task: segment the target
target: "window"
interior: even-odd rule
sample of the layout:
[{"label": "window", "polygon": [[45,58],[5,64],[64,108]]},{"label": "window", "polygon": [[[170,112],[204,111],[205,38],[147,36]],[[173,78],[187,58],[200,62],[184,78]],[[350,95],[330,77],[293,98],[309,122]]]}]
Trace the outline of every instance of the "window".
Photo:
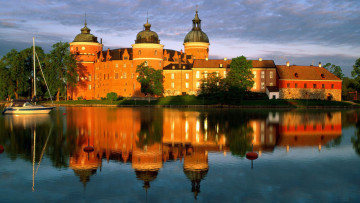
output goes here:
[{"label": "window", "polygon": [[174,82],[171,83],[171,88],[174,88]]},{"label": "window", "polygon": [[128,56],[126,56],[125,55],[124,60],[128,60]]},{"label": "window", "polygon": [[322,84],[322,88],[324,89],[325,88],[325,84]]},{"label": "window", "polygon": [[189,80],[189,73],[186,73],[185,75],[187,80],[188,78]]},{"label": "window", "polygon": [[178,60],[178,58],[173,59],[177,62]]},{"label": "window", "polygon": [[161,60],[159,63],[159,67],[163,66],[162,65]]},{"label": "window", "polygon": [[200,78],[200,72],[198,71],[196,71],[196,78]]},{"label": "window", "polygon": [[164,60],[167,61],[167,57],[164,57]]},{"label": "window", "polygon": [[145,61],[145,66],[148,66],[148,61]]},{"label": "window", "polygon": [[88,89],[91,90],[91,85],[88,85]]},{"label": "window", "polygon": [[104,81],[106,78],[105,73],[104,75]]},{"label": "window", "polygon": [[175,66],[173,64],[172,69],[175,69]]},{"label": "window", "polygon": [[273,86],[273,85],[272,81],[269,86]]},{"label": "window", "polygon": [[273,72],[271,70],[270,74],[270,78],[273,78]]},{"label": "window", "polygon": [[174,73],[171,74],[171,79],[174,79]]},{"label": "window", "polygon": [[261,78],[265,78],[265,72],[263,71],[261,71]]},{"label": "window", "polygon": [[254,78],[256,78],[256,71],[253,71]]},{"label": "window", "polygon": [[215,83],[217,84],[217,86],[221,85],[218,83],[220,82]]},{"label": "window", "polygon": [[307,88],[307,84],[305,82],[304,87],[305,88]]},{"label": "window", "polygon": [[200,87],[200,82],[196,82],[196,88],[199,89]]},{"label": "window", "polygon": [[261,82],[261,89],[265,89],[265,83],[263,82]]},{"label": "window", "polygon": [[115,68],[118,68],[118,64],[115,64]]},{"label": "window", "polygon": [[115,73],[115,79],[118,79],[118,73]]},{"label": "window", "polygon": [[78,51],[78,47],[76,47],[76,51]]},{"label": "window", "polygon": [[88,76],[88,81],[92,81],[91,75]]},{"label": "window", "polygon": [[224,78],[226,78],[227,73],[228,72],[224,71]]},{"label": "window", "polygon": [[220,72],[216,71],[216,77],[219,77],[219,73]]},{"label": "window", "polygon": [[189,88],[189,83],[187,81],[185,84],[186,89],[187,88]]},{"label": "window", "polygon": [[124,64],[123,67],[126,68],[126,64]]},{"label": "window", "polygon": [[295,88],[299,87],[298,86],[297,82],[296,84],[295,82]]},{"label": "window", "polygon": [[138,53],[138,55],[141,55],[141,50],[139,50]]},{"label": "window", "polygon": [[97,75],[96,76],[95,74],[94,79],[97,80]]},{"label": "window", "polygon": [[331,88],[334,89],[334,84],[331,84]]},{"label": "window", "polygon": [[127,78],[126,73],[125,71],[123,74],[123,79],[126,79]]},{"label": "window", "polygon": [[154,54],[157,55],[157,51],[156,49]]},{"label": "window", "polygon": [[287,83],[287,88],[290,88],[290,83]]},{"label": "window", "polygon": [[313,88],[316,88],[316,84],[313,84]]},{"label": "window", "polygon": [[207,78],[207,71],[204,71],[204,78]]},{"label": "window", "polygon": [[256,82],[254,82],[253,87],[253,89],[256,89]]},{"label": "window", "polygon": [[134,77],[134,73],[132,73],[131,76],[132,80]]}]

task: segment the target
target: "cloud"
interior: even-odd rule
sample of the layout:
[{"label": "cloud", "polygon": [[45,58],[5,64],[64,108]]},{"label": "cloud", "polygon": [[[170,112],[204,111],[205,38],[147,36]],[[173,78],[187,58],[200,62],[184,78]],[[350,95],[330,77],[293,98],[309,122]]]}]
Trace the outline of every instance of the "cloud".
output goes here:
[{"label": "cloud", "polygon": [[[221,1],[215,0],[190,1],[184,0],[142,0],[134,1],[128,0],[118,1],[108,0],[68,1],[54,0],[50,2],[42,0],[34,1],[30,4],[24,0],[3,1],[0,11],[0,40],[16,42],[21,41],[28,35],[35,33],[45,38],[49,47],[57,40],[70,41],[79,33],[84,21],[84,16],[86,11],[88,25],[94,35],[104,40],[105,46],[111,47],[115,44],[122,47],[129,47],[135,38],[137,32],[141,31],[148,15],[152,30],[158,33],[162,43],[171,42],[166,48],[181,49],[184,37],[191,29],[196,5],[199,5],[199,15],[202,20],[202,27],[209,37],[211,45],[210,54],[228,58],[230,50],[238,55],[248,55],[252,56],[261,55],[265,52],[257,46],[277,45],[290,46],[295,45],[288,54],[306,55],[319,55],[319,51],[328,46],[332,51],[327,55],[339,55],[343,54],[354,58],[354,53],[360,53],[360,28],[358,24],[360,20],[360,1],[356,0],[341,1],[335,0],[304,0],[300,1],[284,0],[245,0],[239,1],[225,0]],[[264,50],[274,52],[285,50],[279,50],[275,47]],[[295,47],[302,44],[311,46]],[[10,50],[10,46],[3,49]],[[333,53],[337,46],[337,52]]]}]

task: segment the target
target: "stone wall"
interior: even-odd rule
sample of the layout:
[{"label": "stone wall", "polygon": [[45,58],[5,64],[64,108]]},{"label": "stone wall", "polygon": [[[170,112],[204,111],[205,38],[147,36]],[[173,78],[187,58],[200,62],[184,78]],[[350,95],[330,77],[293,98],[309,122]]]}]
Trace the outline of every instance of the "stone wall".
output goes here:
[{"label": "stone wall", "polygon": [[302,88],[280,88],[279,93],[280,100],[281,99],[314,99],[327,100],[331,98],[331,100],[337,101],[341,101],[341,89],[322,89]]}]

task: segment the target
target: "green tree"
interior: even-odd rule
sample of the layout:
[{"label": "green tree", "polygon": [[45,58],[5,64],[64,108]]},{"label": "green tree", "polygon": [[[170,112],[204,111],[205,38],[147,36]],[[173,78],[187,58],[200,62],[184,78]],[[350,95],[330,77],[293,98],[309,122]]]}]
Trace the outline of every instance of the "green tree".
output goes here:
[{"label": "green tree", "polygon": [[145,96],[147,95],[151,96],[149,95],[156,96],[154,95],[160,96],[162,95],[164,90],[163,83],[163,77],[162,70],[155,70],[154,68],[147,66],[143,63],[139,65],[138,64],[136,71],[139,75],[137,79],[137,80],[141,85],[141,92],[145,94]]},{"label": "green tree", "polygon": [[[30,87],[30,83],[31,71],[27,65],[26,67],[25,60],[25,55],[19,52],[14,49],[13,49],[5,55],[1,60],[4,66],[8,69],[10,74],[9,75],[10,80],[8,82],[8,87],[9,91],[12,91],[14,96],[15,96],[15,99],[19,99],[19,96],[23,96],[27,93],[29,93]],[[31,95],[26,95],[29,96]]]},{"label": "green tree", "polygon": [[225,81],[215,72],[211,72],[213,73],[206,74],[208,75],[202,79],[201,80],[200,93],[201,91],[200,96],[203,96],[208,98],[213,99],[218,102],[223,103],[224,103],[224,99],[226,92],[226,90],[224,84]]},{"label": "green tree", "polygon": [[77,71],[77,67],[75,57],[72,53],[71,55],[69,49],[69,43],[59,42],[52,46],[53,49],[51,50],[50,54],[47,55],[46,60],[46,67],[44,71],[46,76],[46,79],[51,82],[48,83],[51,94],[54,95],[56,94],[56,100],[59,101],[60,95],[65,95],[66,93],[67,85],[74,87],[76,84]]},{"label": "green tree", "polygon": [[111,101],[115,101],[119,98],[118,97],[117,93],[113,92],[109,92],[108,94],[107,92],[107,99]]},{"label": "green tree", "polygon": [[324,68],[328,70],[330,72],[336,76],[341,79],[344,77],[344,73],[343,75],[341,67],[330,63],[326,63],[328,64],[324,65]]},{"label": "green tree", "polygon": [[345,100],[353,100],[353,95],[351,94],[348,93],[356,91],[357,86],[357,82],[353,79],[348,77],[344,77],[342,80],[342,98]]},{"label": "green tree", "polygon": [[[360,58],[358,58],[355,62],[355,64],[353,66],[353,71],[351,73],[352,77],[356,80],[358,86],[360,84]],[[358,87],[356,88],[359,89]]]},{"label": "green tree", "polygon": [[9,87],[10,82],[11,84],[10,78],[10,74],[9,69],[7,69],[5,65],[1,60],[0,63],[0,100],[3,100],[7,98],[10,99],[13,93]]}]

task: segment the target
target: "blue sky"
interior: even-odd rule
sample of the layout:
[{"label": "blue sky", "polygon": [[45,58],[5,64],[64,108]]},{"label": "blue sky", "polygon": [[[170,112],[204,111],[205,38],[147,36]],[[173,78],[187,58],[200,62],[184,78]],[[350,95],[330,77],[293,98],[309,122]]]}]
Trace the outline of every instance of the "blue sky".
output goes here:
[{"label": "blue sky", "polygon": [[124,0],[120,1],[110,0],[79,0],[75,1],[54,0],[50,1],[42,0],[29,1],[25,0],[1,0],[0,15],[0,55],[4,55],[13,48],[20,50],[31,46],[32,36],[36,37],[37,44],[47,51],[51,50],[51,45],[59,41],[71,42],[83,26],[84,20],[84,15],[86,11],[88,25],[93,35],[103,39],[104,47],[109,48],[131,47],[134,42],[137,33],[142,30],[148,10],[152,30],[158,33],[162,44],[168,49],[183,50],[183,40],[186,34],[190,31],[196,7],[198,5],[203,31],[207,33],[210,40],[210,58],[230,58],[243,55],[251,59],[263,58],[275,60],[276,64],[284,64],[289,60],[291,64],[302,65],[318,64],[319,60],[324,64],[328,62],[341,66],[345,74],[349,76],[356,58],[360,58],[360,0],[346,0],[342,1],[334,0],[241,0],[237,1],[225,0],[220,1],[216,0],[191,1],[181,0],[162,0],[156,1],[146,0]]}]

